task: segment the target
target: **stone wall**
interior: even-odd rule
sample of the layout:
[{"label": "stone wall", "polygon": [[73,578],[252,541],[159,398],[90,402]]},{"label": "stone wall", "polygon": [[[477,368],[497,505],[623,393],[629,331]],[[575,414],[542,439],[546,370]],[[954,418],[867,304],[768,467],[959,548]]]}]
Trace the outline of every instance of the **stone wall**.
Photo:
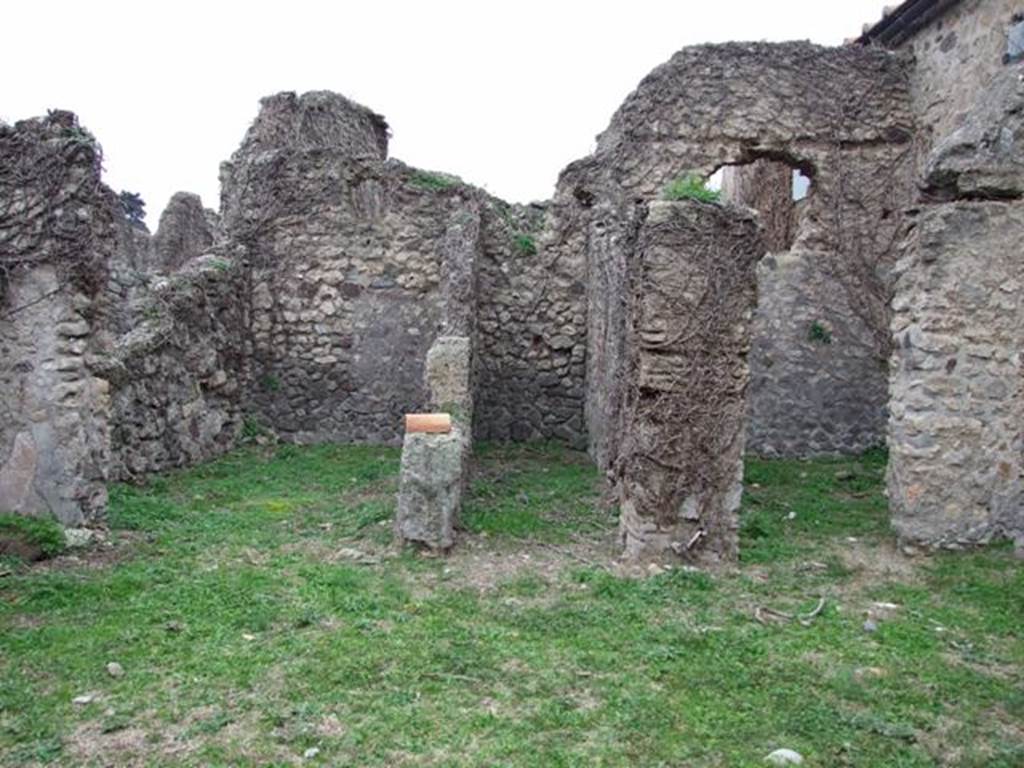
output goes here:
[{"label": "stone wall", "polygon": [[784,163],[763,159],[745,166],[729,167],[723,177],[722,199],[756,209],[763,229],[767,253],[758,266],[758,307],[754,320],[748,412],[748,452],[763,456],[808,456],[837,453],[857,453],[882,442],[886,425],[886,363],[878,352],[879,339],[857,309],[860,298],[840,289],[835,274],[821,268],[821,254],[793,244],[800,230],[812,227],[807,218],[808,200],[793,201],[793,169]]},{"label": "stone wall", "polygon": [[579,243],[566,243],[559,238],[557,221],[562,211],[556,206],[511,206],[489,198],[482,209],[482,255],[479,274],[478,368],[476,438],[482,440],[559,440],[581,448],[587,443],[583,419],[586,316],[585,278],[587,261]]},{"label": "stone wall", "polygon": [[620,531],[626,556],[633,559],[670,558],[709,561],[734,559],[738,551],[738,517],[742,486],[750,319],[756,303],[755,264],[765,251],[756,221],[750,210],[690,201],[653,203],[638,232],[635,250],[627,257],[626,302],[627,327],[621,376],[604,380],[603,388],[621,388],[618,430],[620,437],[614,477],[620,508]]},{"label": "stone wall", "polygon": [[1002,537],[1024,539],[1024,495],[1022,489],[1024,434],[1021,351],[1024,346],[1024,311],[1019,296],[1024,279],[1019,251],[1024,236],[1024,67],[1020,62],[997,71],[954,132],[937,140],[924,166],[923,193],[904,242],[894,303],[894,354],[891,362],[888,490],[894,526],[903,541],[931,547],[962,547]]},{"label": "stone wall", "polygon": [[755,209],[758,213],[762,231],[762,237],[768,253],[778,254],[789,250],[793,243],[799,223],[799,206],[793,199],[793,169],[785,163],[764,158],[742,166],[725,166],[722,176],[721,199],[726,202]]},{"label": "stone wall", "polygon": [[254,379],[252,399],[256,414],[286,439],[300,442],[339,441],[394,442],[400,438],[403,414],[424,407],[423,360],[444,322],[446,257],[457,231],[479,230],[476,194],[451,177],[419,171],[386,159],[386,127],[379,116],[335,94],[282,94],[267,100],[242,145],[222,171],[226,237],[243,246],[252,268]]},{"label": "stone wall", "polygon": [[100,316],[97,297],[106,284],[116,240],[115,222],[116,199],[100,182],[101,154],[98,144],[70,112],[53,111],[45,118],[0,126],[0,511],[52,516],[66,525],[76,526],[98,520],[105,510],[107,465],[107,383],[95,377],[91,362],[98,350],[95,326]]},{"label": "stone wall", "polygon": [[172,272],[190,260],[207,252],[218,239],[220,221],[219,216],[215,211],[203,208],[202,202],[198,195],[186,192],[177,192],[171,198],[160,217],[158,228],[152,239],[150,263],[146,266],[151,271]]},{"label": "stone wall", "polygon": [[1006,66],[1007,34],[1014,14],[1024,12],[1024,3],[1019,0],[961,0],[934,22],[921,30],[900,47],[915,59],[911,75],[913,108],[919,123],[919,163],[923,163],[936,143],[957,128],[971,110],[979,95],[984,93],[989,81]]},{"label": "stone wall", "polygon": [[234,446],[246,418],[250,345],[248,335],[249,311],[245,297],[246,281],[243,269],[225,257],[211,255],[195,259],[170,277],[155,281],[149,294],[138,308],[137,321],[131,331],[120,338],[103,362],[102,375],[112,383],[110,476],[120,480],[134,480],[154,472],[210,460]]},{"label": "stone wall", "polygon": [[[621,107],[599,139],[597,153],[568,167],[562,174],[554,202],[566,211],[556,237],[586,251],[589,282],[597,284],[620,269],[636,206],[659,197],[670,181],[690,172],[707,177],[718,167],[771,159],[802,170],[813,182],[813,192],[802,204],[792,251],[803,259],[802,279],[810,282],[799,296],[779,296],[774,303],[788,307],[793,300],[805,301],[804,322],[773,326],[767,320],[755,335],[755,344],[769,331],[779,348],[801,350],[800,354],[766,357],[757,364],[773,374],[759,376],[752,395],[760,402],[787,403],[785,409],[754,409],[758,443],[784,454],[858,450],[881,440],[884,421],[885,362],[890,351],[889,316],[890,276],[901,211],[910,194],[913,128],[906,63],[886,51],[854,47],[831,49],[805,43],[700,45],[685,49],[647,76]],[[587,316],[588,371],[618,364],[614,348],[624,329],[620,305],[591,299]],[[587,383],[587,422],[591,451],[604,467],[615,453],[607,438],[617,407],[592,376]],[[809,338],[818,325],[844,340],[821,350]],[[817,409],[802,426],[792,423],[792,406],[802,410],[810,402]],[[839,379],[862,382],[831,397],[837,370]],[[785,288],[786,282],[768,280],[765,285]]]},{"label": "stone wall", "polygon": [[1024,345],[1024,309],[1020,295],[1024,279],[1019,247],[1024,240],[1024,208],[1019,204],[963,202],[929,206],[919,212],[900,271],[893,328],[896,342],[893,360],[890,436],[889,494],[894,524],[901,539],[922,545],[953,547],[982,543],[1001,536],[1024,537],[1024,485],[1021,478],[1024,471],[1024,374],[1020,351]]}]

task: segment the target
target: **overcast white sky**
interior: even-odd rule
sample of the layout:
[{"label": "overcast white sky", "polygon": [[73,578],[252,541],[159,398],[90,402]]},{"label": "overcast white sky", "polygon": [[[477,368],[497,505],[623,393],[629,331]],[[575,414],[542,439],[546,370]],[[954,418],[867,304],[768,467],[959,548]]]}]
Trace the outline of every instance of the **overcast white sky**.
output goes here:
[{"label": "overcast white sky", "polygon": [[147,202],[151,229],[170,195],[179,189],[198,192],[207,206],[218,208],[218,165],[233,152],[256,113],[260,97],[277,91],[327,89],[345,94],[386,116],[392,128],[391,155],[416,166],[454,173],[512,202],[549,198],[560,169],[587,153],[619,104],[645,74],[683,46],[700,42],[806,39],[832,45],[858,33],[864,22],[879,20],[885,0],[703,0],[600,2],[445,0],[367,2],[194,2],[24,0],[5,4],[0,39],[5,74],[0,84],[0,118],[11,122],[56,108],[73,109],[104,146],[106,179],[113,188],[140,192]]}]

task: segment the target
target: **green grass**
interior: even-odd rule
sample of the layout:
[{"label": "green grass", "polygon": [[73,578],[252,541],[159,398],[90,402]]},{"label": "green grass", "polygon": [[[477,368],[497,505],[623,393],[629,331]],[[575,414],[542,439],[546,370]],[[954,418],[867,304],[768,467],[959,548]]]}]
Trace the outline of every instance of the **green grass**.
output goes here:
[{"label": "green grass", "polygon": [[523,233],[516,233],[513,238],[513,246],[518,253],[523,256],[534,256],[537,252],[537,248],[535,238],[531,235]]},{"label": "green grass", "polygon": [[[777,747],[797,749],[811,766],[1017,766],[1024,763],[1024,571],[1007,548],[905,561],[892,551],[881,488],[884,455],[873,453],[852,461],[748,462],[740,567],[711,574],[674,569],[647,579],[625,579],[557,552],[610,537],[615,517],[598,504],[597,474],[580,454],[549,446],[481,447],[465,511],[463,542],[449,559],[427,559],[388,548],[399,453],[383,447],[279,447],[241,450],[211,465],[112,490],[113,553],[92,564],[70,561],[0,577],[0,765],[299,765],[307,748],[321,751],[309,764],[367,766],[756,766]],[[764,625],[753,620],[754,607],[809,611],[821,594],[827,606],[813,622]],[[872,634],[862,630],[865,613],[876,601],[899,604]],[[354,550],[374,555],[363,564],[340,554]],[[123,678],[106,674],[109,660],[124,665]],[[96,695],[88,705],[71,702],[84,692]],[[493,571],[522,563],[498,579]]]},{"label": "green grass", "polygon": [[54,557],[65,549],[65,538],[61,527],[54,519],[30,517],[0,511],[0,557],[5,557],[6,541],[13,545],[18,542],[39,550],[44,557]]},{"label": "green grass", "polygon": [[443,191],[457,186],[462,184],[462,180],[456,176],[434,172],[422,171],[414,171],[409,178],[409,184],[416,188],[428,191]]},{"label": "green grass", "polygon": [[719,191],[708,188],[706,180],[699,175],[690,173],[680,177],[670,182],[663,191],[662,198],[669,201],[690,200],[697,200],[703,202],[718,202],[722,196]]}]

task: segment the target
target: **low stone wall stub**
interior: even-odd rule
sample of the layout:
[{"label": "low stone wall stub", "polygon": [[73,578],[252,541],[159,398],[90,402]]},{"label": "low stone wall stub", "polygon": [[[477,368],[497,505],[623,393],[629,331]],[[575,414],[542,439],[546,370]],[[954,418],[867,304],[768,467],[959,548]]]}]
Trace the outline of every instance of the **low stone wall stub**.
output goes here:
[{"label": "low stone wall stub", "polygon": [[461,506],[464,479],[466,435],[458,425],[454,425],[451,432],[442,434],[426,433],[407,433],[403,442],[395,533],[400,541],[444,552],[448,551],[455,544],[455,530]]},{"label": "low stone wall stub", "polygon": [[689,560],[711,561],[735,559],[738,549],[738,512],[741,495],[750,321],[756,299],[755,263],[763,252],[758,225],[751,211],[725,206],[688,201],[653,203],[639,233],[636,249],[627,266],[627,327],[625,379],[608,383],[625,389],[618,428],[620,441],[614,473],[620,506],[620,533],[626,558],[643,560],[682,557]]}]

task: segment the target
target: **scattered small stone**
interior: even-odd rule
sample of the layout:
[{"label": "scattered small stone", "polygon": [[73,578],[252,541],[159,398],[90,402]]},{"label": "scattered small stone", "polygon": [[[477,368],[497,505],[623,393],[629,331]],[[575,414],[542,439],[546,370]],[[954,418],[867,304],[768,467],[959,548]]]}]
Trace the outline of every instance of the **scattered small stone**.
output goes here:
[{"label": "scattered small stone", "polygon": [[96,536],[96,532],[90,529],[84,528],[65,528],[64,534],[66,546],[70,548],[78,548],[87,546],[95,540]]},{"label": "scattered small stone", "polygon": [[869,618],[865,621],[863,625],[863,629],[865,632],[872,633],[876,632],[878,629],[878,624],[873,620]]},{"label": "scattered small stone", "polygon": [[849,470],[840,470],[834,473],[835,479],[838,481],[848,481],[852,480],[856,477],[855,473]]},{"label": "scattered small stone", "polygon": [[170,633],[179,633],[183,631],[185,627],[181,622],[172,620],[173,621],[168,621],[165,625],[165,630]]},{"label": "scattered small stone", "polygon": [[529,495],[525,491],[521,491],[517,496],[519,501],[524,504],[529,504]]},{"label": "scattered small stone", "polygon": [[797,515],[795,511],[791,511],[787,514],[786,519],[791,521],[795,519]]},{"label": "scattered small stone", "polygon": [[109,662],[106,666],[106,670],[109,675],[114,678],[124,677],[125,671],[122,665],[117,662]]},{"label": "scattered small stone", "polygon": [[340,549],[336,552],[336,556],[341,559],[350,560],[361,565],[374,565],[379,563],[380,559],[354,548],[345,547]]},{"label": "scattered small stone", "polygon": [[900,548],[903,554],[908,557],[914,557],[920,554],[919,550],[917,548],[910,545],[905,545]]},{"label": "scattered small stone", "polygon": [[256,636],[252,634],[248,633],[243,633],[242,638],[247,641],[251,642],[256,640]]},{"label": "scattered small stone", "polygon": [[766,756],[765,761],[777,766],[798,765],[803,765],[803,757],[799,753],[789,749],[778,749]]},{"label": "scattered small stone", "polygon": [[82,694],[73,698],[72,703],[76,705],[83,706],[92,703],[96,698],[96,694],[91,692],[90,693]]},{"label": "scattered small stone", "polygon": [[310,760],[316,758],[320,752],[319,748],[315,747],[312,747],[305,750],[303,754],[303,759]]},{"label": "scattered small stone", "polygon": [[659,565],[655,563],[651,563],[647,568],[649,576],[657,576],[663,574],[665,571],[665,569]]},{"label": "scattered small stone", "polygon": [[884,669],[877,667],[859,667],[854,672],[854,678],[860,681],[868,678],[872,678],[876,679],[884,677],[886,673]]}]

